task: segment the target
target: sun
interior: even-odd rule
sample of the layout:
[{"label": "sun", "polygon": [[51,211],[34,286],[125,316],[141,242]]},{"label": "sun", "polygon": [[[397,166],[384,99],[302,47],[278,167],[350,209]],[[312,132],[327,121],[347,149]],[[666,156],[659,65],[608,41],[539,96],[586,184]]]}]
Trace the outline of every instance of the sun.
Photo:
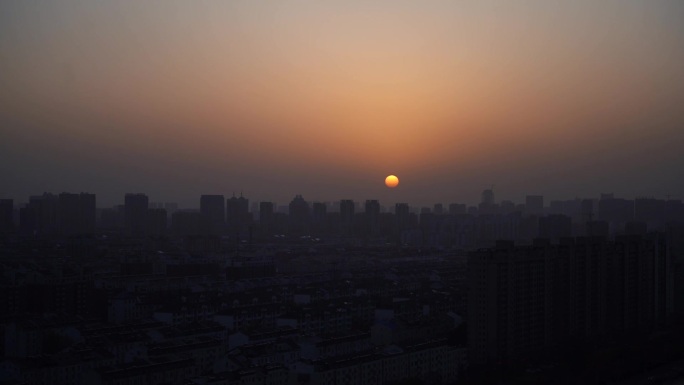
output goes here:
[{"label": "sun", "polygon": [[397,176],[393,175],[390,175],[385,178],[385,185],[390,188],[394,188],[398,186],[399,182],[399,178]]}]

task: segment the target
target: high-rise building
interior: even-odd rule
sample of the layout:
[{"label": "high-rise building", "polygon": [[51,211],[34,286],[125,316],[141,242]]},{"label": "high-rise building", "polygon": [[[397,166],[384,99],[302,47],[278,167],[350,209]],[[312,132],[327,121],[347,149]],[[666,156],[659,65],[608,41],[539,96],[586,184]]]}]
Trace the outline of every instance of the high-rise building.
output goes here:
[{"label": "high-rise building", "polygon": [[208,232],[212,234],[219,234],[223,232],[225,224],[226,206],[226,201],[223,195],[201,195],[200,200],[200,212],[206,224]]},{"label": "high-rise building", "polygon": [[241,195],[238,197],[233,196],[226,201],[226,222],[229,233],[233,234],[238,233],[238,234],[246,232],[248,227],[252,221],[251,213],[249,211],[249,200]]},{"label": "high-rise building", "polygon": [[380,209],[380,205],[378,200],[366,200],[364,207],[364,212],[367,216],[371,217],[375,217],[379,216],[381,210]]},{"label": "high-rise building", "polygon": [[486,189],[482,192],[481,197],[481,204],[489,206],[491,206],[495,204],[494,195],[493,189]]},{"label": "high-rise building", "polygon": [[[290,203],[289,206],[289,213],[290,231],[296,233],[308,233],[310,220],[309,205],[303,198],[301,195],[296,195]],[[324,208],[326,206],[322,204]]]},{"label": "high-rise building", "polygon": [[494,193],[492,189],[487,189],[482,192],[481,197],[481,202],[478,206],[478,214],[483,215],[490,214],[494,214],[496,211],[496,207],[494,197]]},{"label": "high-rise building", "polygon": [[355,204],[353,200],[340,200],[340,219],[341,229],[343,233],[351,233],[354,222],[355,210]]},{"label": "high-rise building", "polygon": [[139,236],[145,235],[147,224],[147,216],[149,200],[147,195],[140,193],[128,193],[125,195],[124,210],[124,214],[125,228],[128,235]]},{"label": "high-rise building", "polygon": [[49,193],[44,193],[43,195],[30,197],[29,202],[26,206],[20,209],[20,229],[24,234],[43,235],[53,235],[57,233],[58,223],[57,219],[58,215],[58,197]]},{"label": "high-rise building", "polygon": [[409,207],[408,203],[395,203],[395,215],[397,227],[400,232],[409,228],[410,220],[410,214]]},{"label": "high-rise building", "polygon": [[651,331],[660,323],[665,321],[672,310],[672,286],[669,251],[661,234],[647,237],[619,237],[614,241],[598,238],[567,239],[556,245],[540,241],[531,246],[514,246],[512,242],[498,242],[497,247],[471,252],[468,261],[468,335],[472,363],[482,365],[512,365],[532,362],[549,352],[558,352],[571,343],[594,343],[605,337],[619,337],[627,333]]},{"label": "high-rise building", "polygon": [[470,254],[468,262],[468,286],[469,290],[468,305],[468,343],[472,354],[471,359],[474,364],[504,364],[518,356],[526,360],[531,354],[537,354],[550,344],[552,320],[551,310],[551,258],[547,257],[545,248],[527,248],[515,247],[512,242],[499,242],[495,248],[482,250]]},{"label": "high-rise building", "polygon": [[321,236],[328,234],[334,230],[338,230],[340,220],[339,203],[331,204],[328,202],[313,202],[311,206],[311,214],[309,231],[312,235]]},{"label": "high-rise building", "polygon": [[365,223],[366,229],[370,235],[377,235],[379,231],[380,219],[380,205],[378,200],[366,200],[365,205],[364,211],[365,217]]}]

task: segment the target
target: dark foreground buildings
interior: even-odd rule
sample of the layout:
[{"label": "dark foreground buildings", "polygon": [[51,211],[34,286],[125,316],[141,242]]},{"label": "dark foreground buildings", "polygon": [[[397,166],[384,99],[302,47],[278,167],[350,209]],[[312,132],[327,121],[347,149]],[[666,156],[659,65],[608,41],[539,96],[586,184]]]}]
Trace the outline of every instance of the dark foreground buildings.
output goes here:
[{"label": "dark foreground buildings", "polygon": [[505,367],[526,366],[552,353],[561,353],[566,349],[575,345],[592,346],[623,337],[628,333],[648,333],[664,322],[672,309],[672,283],[668,250],[663,235],[655,234],[647,236],[621,236],[612,241],[601,238],[562,239],[558,245],[541,239],[531,246],[514,246],[512,242],[500,242],[496,247],[472,252],[469,257],[468,288],[468,335],[471,363],[476,365]]}]

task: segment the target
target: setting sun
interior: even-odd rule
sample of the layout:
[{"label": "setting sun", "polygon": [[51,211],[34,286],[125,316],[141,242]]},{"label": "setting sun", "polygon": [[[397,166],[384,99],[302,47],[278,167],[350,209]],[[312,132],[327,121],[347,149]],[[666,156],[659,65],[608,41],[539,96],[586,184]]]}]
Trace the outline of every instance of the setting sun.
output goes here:
[{"label": "setting sun", "polygon": [[399,182],[399,178],[394,175],[390,175],[386,177],[385,182],[386,186],[390,188],[394,188],[398,186]]}]

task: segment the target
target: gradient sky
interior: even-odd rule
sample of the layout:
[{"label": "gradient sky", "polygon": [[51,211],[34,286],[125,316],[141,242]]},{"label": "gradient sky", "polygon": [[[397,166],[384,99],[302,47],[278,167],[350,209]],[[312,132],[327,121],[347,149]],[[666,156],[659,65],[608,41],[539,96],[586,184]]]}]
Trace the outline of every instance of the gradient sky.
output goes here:
[{"label": "gradient sky", "polygon": [[[175,201],[186,207],[197,207],[200,193],[243,193],[253,200],[273,200],[285,205],[296,193],[308,200],[375,199],[423,204],[477,201],[481,190],[493,184],[497,197],[522,201],[526,194],[543,194],[549,199],[596,196],[603,191],[630,198],[639,195],[684,197],[684,2],[680,1],[422,1],[58,1],[2,0],[0,10],[0,195],[23,203],[30,194],[89,191],[98,194],[98,207],[121,203],[125,192],[146,192],[152,201]],[[402,184],[393,191],[383,186],[385,175],[398,174]]]}]

